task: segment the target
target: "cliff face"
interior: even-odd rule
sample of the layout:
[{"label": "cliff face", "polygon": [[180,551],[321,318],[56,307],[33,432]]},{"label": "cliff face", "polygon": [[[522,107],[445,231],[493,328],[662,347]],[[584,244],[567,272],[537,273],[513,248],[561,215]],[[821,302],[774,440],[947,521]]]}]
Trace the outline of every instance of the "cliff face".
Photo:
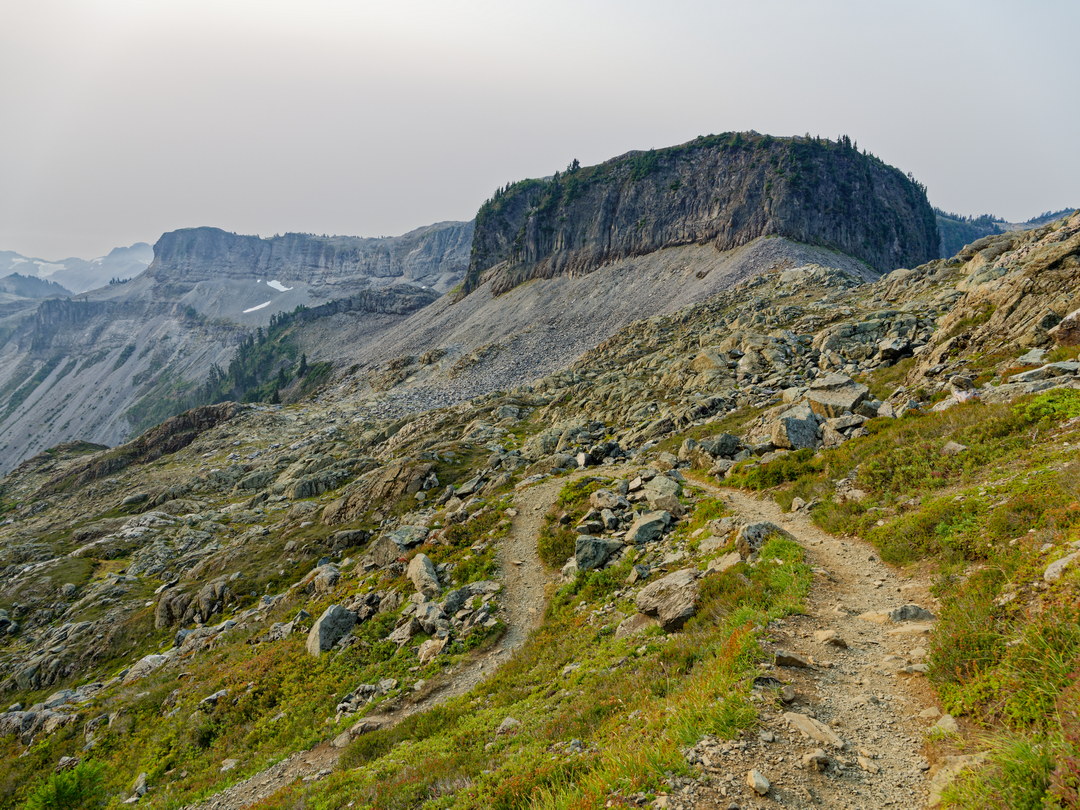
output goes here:
[{"label": "cliff face", "polygon": [[208,227],[177,230],[163,235],[154,247],[155,258],[148,272],[156,281],[189,283],[222,278],[247,278],[255,275],[285,281],[302,281],[313,286],[338,284],[366,279],[373,285],[401,281],[433,287],[441,292],[452,286],[466,269],[473,230],[472,223],[451,222],[432,225],[397,237],[368,238],[291,233],[271,238],[239,235]]},{"label": "cliff face", "polygon": [[763,236],[784,236],[800,242],[832,247],[864,261],[879,272],[922,263],[938,256],[939,238],[935,216],[922,188],[896,169],[843,143],[801,138],[784,139],[752,134],[730,134],[700,138],[681,146],[625,155],[596,166],[574,169],[545,180],[527,180],[500,191],[479,210],[466,288],[475,289],[487,273],[496,292],[503,292],[528,279],[581,274],[609,261],[677,245],[711,242],[719,251],[734,248]]}]

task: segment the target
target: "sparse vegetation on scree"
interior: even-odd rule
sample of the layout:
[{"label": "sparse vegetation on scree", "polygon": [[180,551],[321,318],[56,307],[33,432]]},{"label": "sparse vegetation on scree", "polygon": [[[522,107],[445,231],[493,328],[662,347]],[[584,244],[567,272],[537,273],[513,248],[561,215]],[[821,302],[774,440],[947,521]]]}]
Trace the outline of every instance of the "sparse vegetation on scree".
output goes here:
[{"label": "sparse vegetation on scree", "polygon": [[[389,358],[365,377],[307,363],[279,329],[249,342],[216,393],[261,401],[199,406],[116,448],[71,442],[32,458],[0,483],[0,690],[0,807],[339,808],[863,807],[1068,808],[1080,805],[1080,366],[1075,278],[1080,270],[1080,214],[1026,232],[994,234],[955,256],[865,282],[847,259],[834,266],[781,260],[717,296],[628,325],[565,368],[520,387],[421,412],[379,410],[420,376],[473,380],[476,367],[515,360],[510,342],[440,366],[443,355]],[[675,195],[677,161],[714,146],[733,164],[763,154],[806,179],[820,156],[878,174],[889,169],[848,143],[798,139],[778,145],[755,134],[642,154],[560,176],[558,200],[548,180],[506,189],[485,210],[508,221],[524,197],[557,210],[585,197],[606,172],[639,190]],[[919,186],[890,177],[921,200]]]}]

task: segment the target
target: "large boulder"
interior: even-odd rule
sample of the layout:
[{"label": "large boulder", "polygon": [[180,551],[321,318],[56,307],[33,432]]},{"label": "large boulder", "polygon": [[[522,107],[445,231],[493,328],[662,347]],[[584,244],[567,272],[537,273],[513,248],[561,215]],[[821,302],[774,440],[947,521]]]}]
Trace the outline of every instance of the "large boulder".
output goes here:
[{"label": "large boulder", "polygon": [[814,449],[818,447],[821,441],[818,422],[810,408],[804,405],[789,409],[781,414],[779,418],[773,423],[770,434],[771,441],[778,448],[794,450],[810,448]]},{"label": "large boulder", "polygon": [[407,575],[417,591],[429,599],[437,597],[441,592],[436,568],[430,559],[426,554],[418,553],[410,562],[407,569]]},{"label": "large boulder", "polygon": [[384,567],[404,556],[409,551],[425,541],[429,533],[428,527],[406,525],[382,534],[370,547],[367,555],[377,567]]},{"label": "large boulder", "polygon": [[671,524],[673,519],[671,513],[666,511],[645,512],[633,522],[627,531],[625,538],[626,542],[639,545],[660,539]]},{"label": "large boulder", "polygon": [[356,623],[356,614],[339,605],[335,604],[329,606],[311,628],[307,640],[306,647],[309,654],[316,657],[329,650],[348,633],[352,630]]},{"label": "large boulder", "polygon": [[769,538],[773,536],[780,536],[790,539],[794,539],[790,533],[770,521],[743,525],[736,536],[736,547],[738,552],[743,559],[747,559],[758,552]]},{"label": "large boulder", "polygon": [[163,592],[155,607],[155,627],[160,629],[178,625],[208,622],[211,617],[222,612],[225,606],[233,597],[225,579],[220,579],[206,584],[195,594],[184,593],[170,589]]},{"label": "large boulder", "polygon": [[741,441],[738,437],[728,433],[722,433],[715,436],[706,438],[700,440],[700,447],[712,456],[731,459],[741,449],[742,445]]},{"label": "large boulder", "polygon": [[1073,346],[1080,345],[1080,308],[1068,315],[1055,326],[1048,331],[1048,335],[1060,346]]},{"label": "large boulder", "polygon": [[657,475],[645,483],[642,490],[647,501],[651,504],[655,501],[669,497],[677,497],[681,491],[681,486],[679,482],[665,475]]},{"label": "large boulder", "polygon": [[125,685],[131,684],[163,666],[171,661],[172,655],[172,650],[164,654],[152,654],[145,656],[133,665],[124,676],[122,682]]},{"label": "large boulder", "polygon": [[575,554],[578,570],[585,571],[602,567],[624,544],[620,541],[587,535],[579,535],[576,541]]},{"label": "large boulder", "polygon": [[400,497],[414,494],[422,489],[429,474],[434,468],[434,464],[413,459],[402,459],[365,473],[349,486],[343,496],[327,505],[323,512],[323,519],[326,524],[331,525],[355,521],[367,512],[387,506]]},{"label": "large boulder", "polygon": [[635,602],[639,611],[658,620],[663,628],[668,631],[678,630],[695,614],[698,598],[698,578],[701,572],[691,568],[685,568],[667,575],[643,588],[637,596]]},{"label": "large boulder", "polygon": [[812,383],[806,397],[812,411],[820,416],[827,418],[838,417],[853,411],[863,402],[869,399],[869,388],[842,374],[830,373],[816,380]]}]

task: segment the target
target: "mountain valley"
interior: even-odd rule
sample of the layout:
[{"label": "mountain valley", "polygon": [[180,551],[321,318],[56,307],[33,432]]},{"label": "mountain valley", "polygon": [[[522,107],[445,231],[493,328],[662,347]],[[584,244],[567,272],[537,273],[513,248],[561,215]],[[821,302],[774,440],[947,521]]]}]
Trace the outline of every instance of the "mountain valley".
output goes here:
[{"label": "mountain valley", "polygon": [[[846,142],[727,133],[503,187],[469,223],[441,223],[386,240],[296,235],[259,240],[204,227],[163,235],[145,273],[93,291],[14,305],[0,317],[0,431],[0,638],[0,806],[46,807],[67,789],[98,808],[129,803],[158,808],[523,807],[1080,807],[1080,460],[1080,211],[1025,229],[990,233],[942,258],[938,219],[917,182]],[[213,366],[221,387],[203,385]]]}]

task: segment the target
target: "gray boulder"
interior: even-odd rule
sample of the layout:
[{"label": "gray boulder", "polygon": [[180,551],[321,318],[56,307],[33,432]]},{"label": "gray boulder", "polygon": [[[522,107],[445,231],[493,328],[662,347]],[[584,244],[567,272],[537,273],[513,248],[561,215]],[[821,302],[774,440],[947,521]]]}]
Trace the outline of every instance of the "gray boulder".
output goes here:
[{"label": "gray boulder", "polygon": [[680,629],[691,616],[695,615],[698,598],[698,579],[700,572],[695,569],[687,568],[669,574],[648,585],[640,591],[636,598],[635,603],[639,611],[658,620],[663,628],[669,632]]},{"label": "gray boulder", "polygon": [[424,542],[427,537],[429,530],[423,526],[410,526],[406,525],[380,535],[378,539],[372,543],[368,555],[376,566],[383,568],[401,557],[408,551]]},{"label": "gray boulder", "polygon": [[328,607],[312,627],[308,635],[306,647],[309,654],[316,657],[329,650],[349,632],[356,625],[356,614],[339,605],[333,604]]},{"label": "gray boulder", "polygon": [[654,511],[643,514],[634,521],[626,532],[626,542],[639,545],[657,540],[661,537],[671,524],[673,519],[671,513],[666,511]]},{"label": "gray boulder", "polygon": [[776,535],[790,539],[794,539],[790,533],[771,522],[760,522],[743,526],[739,531],[736,538],[736,548],[742,558],[746,559],[758,552],[769,538]]},{"label": "gray boulder", "polygon": [[681,490],[681,484],[665,475],[657,475],[643,485],[643,491],[647,500],[651,503],[655,500],[669,496],[677,497]]},{"label": "gray boulder", "polygon": [[820,445],[820,434],[817,420],[809,407],[805,406],[799,406],[786,411],[773,423],[770,433],[770,439],[777,448],[795,450],[808,448],[813,450]]},{"label": "gray boulder", "polygon": [[700,440],[700,445],[703,450],[714,457],[731,458],[738,452],[741,446],[741,442],[739,438],[729,433],[723,433],[716,436],[707,438]]},{"label": "gray boulder", "polygon": [[610,558],[610,557],[625,545],[621,541],[588,535],[579,535],[576,541],[575,548],[575,559],[579,570],[586,571],[602,567]]},{"label": "gray boulder", "polygon": [[833,373],[814,381],[807,395],[807,400],[814,413],[827,418],[838,417],[853,411],[863,402],[869,399],[869,390],[867,386],[856,382],[847,376]]},{"label": "gray boulder", "polygon": [[436,568],[428,556],[423,553],[418,553],[410,562],[407,569],[407,575],[417,591],[429,599],[437,597],[441,592]]}]

